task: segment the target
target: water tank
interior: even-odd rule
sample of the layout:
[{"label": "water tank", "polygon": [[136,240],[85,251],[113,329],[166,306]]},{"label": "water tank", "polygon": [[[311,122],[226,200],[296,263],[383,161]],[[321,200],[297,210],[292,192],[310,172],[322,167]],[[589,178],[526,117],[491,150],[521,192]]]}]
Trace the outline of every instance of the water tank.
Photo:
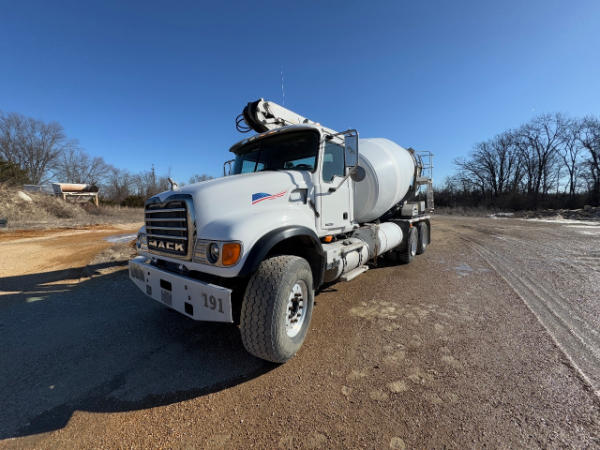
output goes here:
[{"label": "water tank", "polygon": [[414,182],[415,172],[415,160],[410,152],[392,141],[382,138],[359,139],[359,165],[365,169],[366,175],[362,181],[354,183],[354,216],[355,220],[362,223],[372,221],[379,218],[396,204],[404,199]]}]

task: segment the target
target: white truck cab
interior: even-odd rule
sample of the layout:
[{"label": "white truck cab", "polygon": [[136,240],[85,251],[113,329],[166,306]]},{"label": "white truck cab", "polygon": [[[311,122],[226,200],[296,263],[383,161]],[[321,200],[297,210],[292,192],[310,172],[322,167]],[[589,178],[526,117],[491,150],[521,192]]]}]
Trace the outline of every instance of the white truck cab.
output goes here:
[{"label": "white truck cab", "polygon": [[422,159],[387,140],[361,140],[361,154],[356,130],[339,133],[324,127],[278,105],[262,100],[248,104],[238,122],[238,130],[242,122],[259,133],[232,146],[230,150],[235,156],[227,176],[163,192],[149,199],[145,207],[145,225],[138,234],[138,256],[129,263],[130,278],[148,296],[196,320],[238,323],[245,348],[255,356],[275,362],[284,362],[293,356],[301,346],[309,326],[315,294],[323,284],[340,278],[348,281],[368,269],[368,263],[386,252],[407,263],[429,243],[429,216],[433,202],[411,202],[421,185],[431,186],[431,179],[423,177]]}]

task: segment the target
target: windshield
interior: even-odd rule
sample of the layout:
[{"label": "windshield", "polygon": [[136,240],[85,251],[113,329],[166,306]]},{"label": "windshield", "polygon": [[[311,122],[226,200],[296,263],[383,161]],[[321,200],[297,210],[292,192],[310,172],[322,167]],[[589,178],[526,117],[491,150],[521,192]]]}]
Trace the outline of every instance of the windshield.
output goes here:
[{"label": "windshield", "polygon": [[269,170],[305,170],[314,172],[316,168],[319,139],[318,132],[307,130],[298,132],[289,132],[261,139],[247,144],[236,150],[236,156],[232,173],[237,174]]}]

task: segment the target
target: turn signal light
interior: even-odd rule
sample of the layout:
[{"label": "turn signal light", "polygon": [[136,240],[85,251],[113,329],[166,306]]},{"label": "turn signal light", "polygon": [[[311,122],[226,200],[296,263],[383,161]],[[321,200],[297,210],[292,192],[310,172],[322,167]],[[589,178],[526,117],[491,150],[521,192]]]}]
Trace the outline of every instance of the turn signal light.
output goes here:
[{"label": "turn signal light", "polygon": [[235,264],[238,262],[241,252],[241,244],[237,243],[226,243],[222,245],[222,250],[221,261],[223,266],[230,266]]},{"label": "turn signal light", "polygon": [[332,242],[333,240],[333,235],[328,235],[324,237],[323,238],[323,242],[328,243]]}]

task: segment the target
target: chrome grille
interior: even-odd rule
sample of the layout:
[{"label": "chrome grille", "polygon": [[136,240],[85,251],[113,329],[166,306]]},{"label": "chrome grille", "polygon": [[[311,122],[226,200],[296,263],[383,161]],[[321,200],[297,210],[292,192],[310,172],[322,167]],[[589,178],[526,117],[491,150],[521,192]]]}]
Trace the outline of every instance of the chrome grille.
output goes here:
[{"label": "chrome grille", "polygon": [[178,198],[159,203],[150,199],[145,208],[145,221],[148,244],[148,248],[150,252],[168,256],[183,258],[188,258],[190,254],[190,247],[192,239],[192,235],[189,224],[190,220],[190,205],[187,200]]},{"label": "chrome grille", "polygon": [[205,240],[197,240],[195,246],[194,250],[193,257],[194,262],[199,262],[205,264],[210,264],[207,257],[208,247],[211,241]]}]

